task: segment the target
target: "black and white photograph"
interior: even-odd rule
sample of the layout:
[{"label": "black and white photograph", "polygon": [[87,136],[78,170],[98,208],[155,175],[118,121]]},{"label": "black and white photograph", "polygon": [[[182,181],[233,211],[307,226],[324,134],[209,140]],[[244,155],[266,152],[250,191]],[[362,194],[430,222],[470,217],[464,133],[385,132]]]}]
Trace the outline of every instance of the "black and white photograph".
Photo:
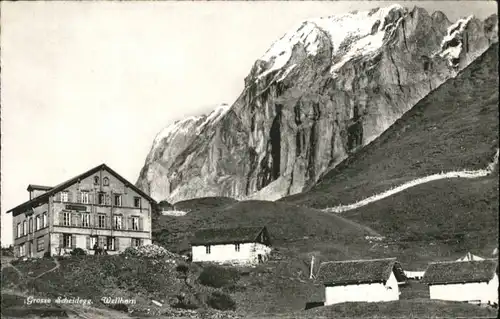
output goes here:
[{"label": "black and white photograph", "polygon": [[494,1],[0,1],[0,100],[1,312],[1,318],[130,319],[134,318],[217,319],[498,318],[499,284],[499,100],[498,3]]}]

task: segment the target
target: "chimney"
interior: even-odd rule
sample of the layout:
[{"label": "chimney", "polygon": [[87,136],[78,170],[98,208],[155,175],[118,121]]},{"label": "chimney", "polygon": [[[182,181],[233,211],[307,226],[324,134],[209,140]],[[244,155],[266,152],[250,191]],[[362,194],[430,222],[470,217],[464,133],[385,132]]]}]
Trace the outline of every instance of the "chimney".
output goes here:
[{"label": "chimney", "polygon": [[52,187],[39,185],[29,184],[27,190],[29,193],[29,200],[31,200],[45,193],[51,189],[52,189]]}]

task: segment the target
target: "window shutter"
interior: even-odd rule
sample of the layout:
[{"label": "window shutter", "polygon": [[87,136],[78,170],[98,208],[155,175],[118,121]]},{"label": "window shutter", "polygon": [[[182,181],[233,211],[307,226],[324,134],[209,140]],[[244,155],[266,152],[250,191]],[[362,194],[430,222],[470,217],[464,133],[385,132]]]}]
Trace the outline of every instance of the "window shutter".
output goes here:
[{"label": "window shutter", "polygon": [[111,205],[111,196],[108,194],[105,195],[106,199],[106,205]]},{"label": "window shutter", "polygon": [[115,237],[115,250],[118,251],[119,251],[119,238],[117,237]]},{"label": "window shutter", "polygon": [[58,192],[55,197],[56,199],[56,201],[61,201],[61,194],[62,193]]},{"label": "window shutter", "polygon": [[[63,225],[64,212],[60,211],[62,212],[59,212],[59,224],[57,225]],[[40,225],[37,225],[37,229],[38,227]],[[38,219],[37,220],[38,222]]]},{"label": "window shutter", "polygon": [[94,197],[93,195],[89,190],[88,195],[88,203],[90,203],[88,204],[93,203],[93,199]]},{"label": "window shutter", "polygon": [[73,249],[76,248],[76,235],[72,235],[71,238],[71,245]]},{"label": "window shutter", "polygon": [[68,202],[73,202],[73,192],[69,191],[68,192]]},{"label": "window shutter", "polygon": [[59,234],[59,248],[63,248],[64,246],[63,238],[64,234],[60,233],[62,234]]},{"label": "window shutter", "polygon": [[78,213],[72,213],[71,216],[70,224],[73,226],[77,226],[77,223]]},{"label": "window shutter", "polygon": [[143,242],[144,240],[142,238],[138,241],[140,242],[140,246],[143,246]]},{"label": "window shutter", "polygon": [[142,232],[143,228],[143,217],[140,217],[139,220],[139,230],[141,230]]},{"label": "window shutter", "polygon": [[94,214],[92,219],[91,217],[91,219],[93,223],[93,227],[97,228],[98,226],[98,216],[99,215],[95,214]]},{"label": "window shutter", "polygon": [[128,230],[132,230],[132,218],[130,217],[128,217],[127,228]]},{"label": "window shutter", "polygon": [[86,236],[86,248],[88,249],[92,248],[90,246],[90,236]]},{"label": "window shutter", "polygon": [[77,198],[77,202],[79,203],[83,202],[81,200],[81,193],[82,192],[78,191],[76,193]]}]

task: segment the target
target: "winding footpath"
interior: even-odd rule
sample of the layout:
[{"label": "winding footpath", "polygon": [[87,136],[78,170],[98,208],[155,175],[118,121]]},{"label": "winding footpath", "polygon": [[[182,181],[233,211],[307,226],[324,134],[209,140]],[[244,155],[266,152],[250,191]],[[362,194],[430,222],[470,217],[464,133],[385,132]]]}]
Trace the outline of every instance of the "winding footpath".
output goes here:
[{"label": "winding footpath", "polygon": [[497,150],[493,160],[485,169],[473,170],[453,171],[445,173],[440,173],[427,176],[410,181],[391,189],[364,199],[358,202],[352,204],[333,207],[323,209],[323,211],[331,213],[340,213],[351,210],[356,209],[377,201],[388,197],[412,187],[434,181],[443,179],[456,178],[464,178],[471,179],[485,177],[493,173],[496,165],[498,165],[499,155],[499,148]]},{"label": "winding footpath", "polygon": [[[54,271],[60,267],[60,264],[57,258],[52,258],[55,264],[56,265],[52,268],[42,273],[35,277],[26,276],[15,266],[9,261],[5,263],[2,263],[2,267],[1,265],[2,270],[5,268],[12,268],[16,271],[19,276],[20,282],[22,279],[29,280],[35,280],[45,275],[46,274]],[[14,286],[11,288],[14,290],[18,289],[19,284],[18,284]]]}]

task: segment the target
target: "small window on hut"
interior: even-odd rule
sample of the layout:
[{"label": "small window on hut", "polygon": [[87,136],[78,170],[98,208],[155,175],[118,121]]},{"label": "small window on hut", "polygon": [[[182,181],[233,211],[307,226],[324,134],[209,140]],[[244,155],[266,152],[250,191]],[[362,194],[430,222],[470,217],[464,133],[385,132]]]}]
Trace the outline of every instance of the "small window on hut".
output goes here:
[{"label": "small window on hut", "polygon": [[210,254],[211,252],[211,246],[209,245],[207,245],[205,246],[206,250],[206,254]]}]

